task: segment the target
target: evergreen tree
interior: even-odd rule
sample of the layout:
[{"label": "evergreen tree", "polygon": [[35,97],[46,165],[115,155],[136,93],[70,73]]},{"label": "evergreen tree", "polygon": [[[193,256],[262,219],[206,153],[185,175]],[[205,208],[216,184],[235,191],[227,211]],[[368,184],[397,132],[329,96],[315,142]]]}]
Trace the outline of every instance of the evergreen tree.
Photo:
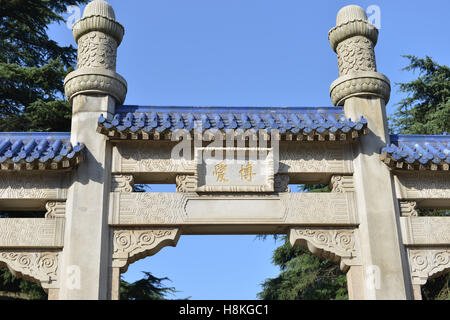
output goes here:
[{"label": "evergreen tree", "polygon": [[47,32],[49,24],[65,22],[62,15],[70,5],[79,5],[89,2],[85,0],[0,0],[0,131],[70,131],[71,108],[68,102],[64,100],[64,94],[63,81],[68,72],[72,71],[76,60],[76,49],[72,46],[61,46],[56,42],[50,39]]}]

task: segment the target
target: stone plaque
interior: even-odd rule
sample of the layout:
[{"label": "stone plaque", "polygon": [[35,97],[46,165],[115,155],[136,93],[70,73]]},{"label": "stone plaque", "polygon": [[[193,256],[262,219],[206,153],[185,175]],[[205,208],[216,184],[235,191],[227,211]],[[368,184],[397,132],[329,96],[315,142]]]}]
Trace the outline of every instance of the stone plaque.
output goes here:
[{"label": "stone plaque", "polygon": [[197,192],[274,192],[274,171],[273,148],[197,148],[195,152],[195,157],[196,169],[195,178],[197,185]]}]

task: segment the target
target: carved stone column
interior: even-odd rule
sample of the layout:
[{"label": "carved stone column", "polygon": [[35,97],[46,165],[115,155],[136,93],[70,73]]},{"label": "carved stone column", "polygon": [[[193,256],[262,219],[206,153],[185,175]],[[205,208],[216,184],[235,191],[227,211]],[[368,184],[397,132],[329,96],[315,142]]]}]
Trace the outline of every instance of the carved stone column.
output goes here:
[{"label": "carved stone column", "polygon": [[[96,133],[97,121],[100,115],[111,118],[117,103],[123,103],[126,95],[126,81],[115,72],[117,49],[123,37],[124,29],[115,19],[114,11],[108,3],[102,0],[94,0],[87,5],[82,19],[74,25],[73,33],[78,45],[78,69],[68,75],[65,81],[65,91],[73,110],[71,140],[83,143],[86,147],[86,159],[73,174],[66,204],[66,222],[65,243],[62,259],[60,298],[64,300],[83,299],[89,300],[108,299],[110,295],[112,236],[108,223],[108,212],[111,187],[111,171],[112,147],[105,137]],[[71,285],[75,279],[76,285]]]},{"label": "carved stone column", "polygon": [[[329,33],[330,44],[338,56],[339,78],[331,84],[330,95],[334,105],[343,106],[346,117],[356,119],[362,116],[368,121],[369,134],[360,138],[359,143],[353,147],[354,186],[360,224],[359,228],[362,264],[363,268],[356,277],[350,276],[347,281],[361,281],[366,278],[363,283],[348,285],[361,291],[354,295],[365,299],[412,299],[413,295],[409,274],[406,251],[401,240],[399,205],[395,195],[392,177],[388,169],[380,160],[380,151],[385,144],[390,142],[387,127],[386,107],[390,94],[390,84],[388,79],[377,71],[374,50],[378,36],[378,30],[369,23],[364,9],[358,6],[352,5],[340,10],[337,16],[337,24]],[[376,284],[366,279],[376,278]]]},{"label": "carved stone column", "polygon": [[330,45],[337,54],[339,71],[340,78],[333,82],[330,89],[330,93],[333,104],[342,106],[347,98],[355,96],[363,97],[367,96],[383,98],[386,104],[390,96],[390,80],[385,76],[377,72],[376,60],[374,50],[378,37],[378,31],[375,26],[371,25],[368,21],[366,14],[362,8],[353,5],[345,7],[339,11],[335,27],[329,31],[329,37]]}]

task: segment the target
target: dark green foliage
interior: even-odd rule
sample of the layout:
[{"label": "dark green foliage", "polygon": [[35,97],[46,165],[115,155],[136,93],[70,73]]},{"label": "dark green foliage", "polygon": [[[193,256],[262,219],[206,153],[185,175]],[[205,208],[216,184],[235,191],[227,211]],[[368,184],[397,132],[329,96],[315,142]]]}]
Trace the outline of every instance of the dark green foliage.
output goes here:
[{"label": "dark green foliage", "polygon": [[176,292],[174,288],[170,287],[164,287],[163,284],[164,281],[169,280],[168,278],[158,278],[154,276],[148,272],[142,272],[146,275],[144,278],[133,283],[129,283],[121,279],[120,290],[120,300],[165,300],[167,296]]},{"label": "dark green foliage", "polygon": [[63,47],[48,37],[47,31],[49,24],[65,22],[61,15],[71,5],[78,5],[89,2],[86,0],[0,0],[0,131],[70,131],[71,107],[64,99],[63,79],[71,71],[76,61],[76,50],[73,46]]},{"label": "dark green foliage", "polygon": [[15,277],[8,269],[4,268],[0,268],[0,298],[5,297],[11,296],[11,292],[19,295],[22,299],[37,300],[47,300],[47,295],[43,289],[38,284],[23,280]]},{"label": "dark green foliage", "polygon": [[411,82],[398,84],[401,92],[409,94],[408,96],[397,104],[398,109],[392,118],[392,128],[395,133],[412,134],[434,134],[439,135],[445,132],[450,132],[450,68],[444,65],[440,65],[435,62],[428,56],[423,59],[420,59],[414,56],[405,56],[411,63],[404,70],[418,72],[419,77]]},{"label": "dark green foliage", "polygon": [[[408,97],[402,100],[398,105],[399,107],[397,112],[392,119],[394,132],[404,134],[441,134],[444,132],[450,133],[450,68],[444,65],[440,65],[427,56],[423,60],[414,56],[405,56],[411,63],[403,70],[412,71],[419,71],[419,77],[411,82],[400,84],[400,91],[408,94]],[[449,284],[450,278],[450,274],[446,274],[434,279],[428,280],[427,284],[422,287],[422,294],[424,299],[429,300],[450,300],[450,295]],[[419,209],[418,211],[420,216],[448,216],[450,207],[446,210],[428,209]]]}]

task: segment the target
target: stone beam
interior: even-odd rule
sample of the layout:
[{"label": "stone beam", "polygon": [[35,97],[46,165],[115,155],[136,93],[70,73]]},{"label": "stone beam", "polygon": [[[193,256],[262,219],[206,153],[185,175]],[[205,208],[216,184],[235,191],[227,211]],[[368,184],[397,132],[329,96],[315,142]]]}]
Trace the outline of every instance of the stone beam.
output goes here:
[{"label": "stone beam", "polygon": [[435,208],[450,207],[450,174],[445,172],[416,172],[412,173],[399,174],[395,175],[395,185],[397,197],[398,199],[407,200],[415,200],[418,207],[429,208]]},{"label": "stone beam", "polygon": [[358,222],[353,193],[286,193],[278,195],[236,195],[232,197],[226,195],[202,196],[192,193],[128,193],[112,192],[111,196],[110,215],[110,226],[183,226],[183,233],[204,234],[208,232],[213,233],[234,233],[239,234],[252,233],[256,230],[265,230],[269,232],[286,233],[289,226],[357,226]]},{"label": "stone beam", "polygon": [[0,174],[0,201],[5,200],[65,200],[67,197],[67,190],[69,175],[66,173],[57,173],[43,172],[33,173],[4,173]]}]

